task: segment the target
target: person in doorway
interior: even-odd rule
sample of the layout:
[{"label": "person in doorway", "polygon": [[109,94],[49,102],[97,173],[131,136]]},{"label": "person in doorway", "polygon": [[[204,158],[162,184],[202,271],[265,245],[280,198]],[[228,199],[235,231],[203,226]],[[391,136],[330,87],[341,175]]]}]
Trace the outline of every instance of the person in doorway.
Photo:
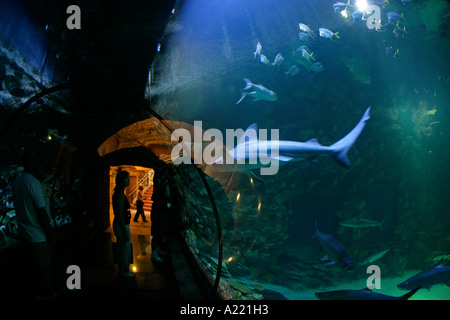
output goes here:
[{"label": "person in doorway", "polygon": [[130,204],[124,193],[125,189],[129,184],[129,173],[126,171],[119,171],[116,176],[115,180],[116,184],[112,198],[113,210],[114,213],[113,228],[114,233],[117,239],[117,260],[119,276],[125,278],[133,278],[134,276],[129,270],[131,258],[130,223],[131,214],[129,213]]},{"label": "person in doorway", "polygon": [[143,193],[144,187],[141,185],[139,185],[137,193],[136,202],[136,206],[137,210],[135,216],[133,220],[134,222],[138,222],[139,217],[142,216],[142,219],[144,223],[147,222],[144,211],[144,204],[143,200],[145,199],[143,195]]},{"label": "person in doorway", "polygon": [[153,200],[151,216],[151,229],[152,239],[151,243],[152,249],[152,260],[158,262],[164,262],[164,257],[167,253],[163,249],[164,242],[163,239],[167,238],[168,230],[168,218],[167,209],[170,204],[169,200],[170,198],[170,191],[167,174],[163,171],[155,172],[155,176],[153,180],[153,189],[152,200]]},{"label": "person in doorway", "polygon": [[56,269],[56,262],[54,252],[54,247],[55,241],[52,227],[50,223],[51,219],[49,211],[46,203],[44,189],[41,183],[36,177],[39,171],[39,165],[38,158],[33,152],[25,151],[22,158],[23,173],[17,178],[12,187],[14,206],[18,223],[18,228],[21,240],[26,250],[29,259],[32,272],[32,281],[35,298],[40,299],[45,299],[52,298],[56,295],[57,281],[54,276],[57,274]]}]

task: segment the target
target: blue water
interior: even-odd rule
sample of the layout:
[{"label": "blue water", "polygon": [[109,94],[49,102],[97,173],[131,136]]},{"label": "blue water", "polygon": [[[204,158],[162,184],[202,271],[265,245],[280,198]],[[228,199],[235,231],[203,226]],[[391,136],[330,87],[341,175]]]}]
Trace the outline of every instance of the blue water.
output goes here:
[{"label": "blue water", "polygon": [[[368,106],[372,117],[348,154],[352,167],[346,170],[329,158],[321,158],[318,164],[305,161],[287,163],[276,175],[266,177],[264,185],[252,180],[244,173],[221,179],[211,175],[221,186],[227,200],[217,199],[224,235],[224,259],[228,277],[247,278],[292,290],[315,290],[340,286],[367,278],[366,269],[358,266],[350,275],[341,270],[323,267],[318,242],[310,240],[315,231],[315,220],[320,231],[334,235],[345,247],[356,264],[367,255],[388,247],[391,251],[377,262],[386,278],[400,280],[413,270],[424,270],[436,264],[435,257],[450,254],[448,187],[449,167],[449,77],[448,4],[444,1],[412,1],[405,6],[401,1],[369,2],[379,7],[381,14],[381,30],[368,29],[365,21],[354,22],[351,17],[355,4],[348,8],[348,19],[333,10],[333,1],[236,1],[187,1],[179,7],[170,32],[163,38],[161,55],[155,62],[153,92],[156,110],[168,119],[186,122],[202,121],[203,129],[214,128],[221,130],[244,128],[255,122],[261,128],[278,129],[282,140],[305,141],[316,137],[322,145],[330,145],[346,135],[357,123]],[[247,96],[237,105],[245,84],[244,77],[277,93],[278,101],[254,101]],[[341,226],[339,222],[356,217],[384,222],[382,228],[350,228]],[[302,58],[293,51],[307,45],[307,51],[325,70],[316,73],[298,62]],[[254,54],[258,41],[262,47],[262,52],[272,63],[279,52],[285,59],[280,67],[268,67]],[[308,26],[317,37],[302,41],[299,37],[299,22]],[[438,295],[420,294],[423,299],[450,299],[450,288],[443,287]],[[319,27],[339,33],[333,40],[319,37]],[[387,12],[403,14],[398,24],[388,23]],[[286,74],[295,63],[300,72],[294,76]],[[302,295],[289,295],[296,300]]]}]

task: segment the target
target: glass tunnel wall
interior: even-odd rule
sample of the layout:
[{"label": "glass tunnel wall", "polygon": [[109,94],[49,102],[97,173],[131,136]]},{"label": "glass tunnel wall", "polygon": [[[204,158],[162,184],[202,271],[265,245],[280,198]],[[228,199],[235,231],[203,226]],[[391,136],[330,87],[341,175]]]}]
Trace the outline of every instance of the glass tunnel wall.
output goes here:
[{"label": "glass tunnel wall", "polygon": [[[275,298],[309,298],[313,291],[355,283],[358,289],[366,285],[368,260],[380,267],[384,279],[396,279],[397,283],[412,270],[425,270],[441,259],[448,259],[450,250],[448,204],[445,200],[448,189],[448,103],[449,99],[448,36],[444,30],[448,25],[448,4],[444,1],[367,1],[377,7],[367,12],[353,1],[339,9],[330,1],[231,1],[179,1],[151,69],[146,94],[154,110],[164,118],[193,125],[190,135],[181,133],[184,142],[198,155],[228,155],[220,148],[238,145],[238,136],[226,136],[227,130],[245,129],[255,123],[259,129],[278,130],[279,141],[306,142],[293,149],[279,149],[279,170],[275,175],[260,175],[260,169],[256,163],[256,176],[240,164],[221,166],[204,160],[198,164],[208,177],[219,211],[223,234],[223,259],[222,288],[230,297],[248,299]],[[210,207],[203,202],[204,195],[186,179],[188,205],[184,215],[186,239],[213,277],[216,253],[208,245],[216,241],[210,219]],[[334,237],[345,249],[352,262],[350,267],[335,257],[336,265],[322,261],[317,230]],[[353,130],[360,120],[365,124],[347,154],[351,168],[341,167],[334,144]],[[229,156],[248,155],[252,151],[235,149]],[[214,137],[195,136],[195,128],[211,133]],[[218,144],[217,154],[211,153],[210,140]],[[402,292],[393,285],[388,292],[398,296]],[[370,119],[362,117],[370,105]],[[182,166],[187,171],[182,179],[189,177],[191,168]]]}]

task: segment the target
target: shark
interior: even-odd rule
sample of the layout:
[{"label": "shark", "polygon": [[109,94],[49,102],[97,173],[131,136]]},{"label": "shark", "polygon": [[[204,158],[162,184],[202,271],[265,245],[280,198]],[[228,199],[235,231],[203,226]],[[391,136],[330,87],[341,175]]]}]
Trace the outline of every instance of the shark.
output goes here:
[{"label": "shark", "polygon": [[[321,145],[316,138],[304,142],[281,140],[259,140],[255,132],[257,128],[256,124],[250,125],[239,139],[237,144],[234,149],[227,151],[227,161],[220,157],[213,161],[210,165],[214,165],[214,170],[225,172],[239,171],[244,172],[248,172],[255,177],[251,170],[268,167],[272,166],[272,162],[282,165],[290,162],[305,159],[312,161],[316,161],[319,156],[330,156],[340,165],[346,168],[351,168],[351,163],[347,157],[348,152],[360,135],[370,117],[370,107],[368,107],[360,120],[357,124],[348,134],[338,141],[331,145],[327,146]],[[232,163],[228,162],[228,158],[233,159]]]},{"label": "shark", "polygon": [[404,290],[410,290],[418,287],[430,289],[433,286],[437,284],[444,283],[450,287],[450,266],[442,264],[438,264],[438,265],[432,268],[425,271],[421,272],[401,283],[397,285],[398,288]]},{"label": "shark", "polygon": [[325,253],[325,256],[320,260],[322,261],[327,260],[331,261],[325,264],[327,265],[335,265],[343,267],[347,271],[351,271],[355,269],[355,266],[348,253],[345,247],[332,235],[326,234],[318,231],[317,224],[317,219],[315,222],[316,231],[312,239],[316,238],[319,242],[322,249]]},{"label": "shark", "polygon": [[382,219],[384,220],[380,222],[379,221],[375,221],[363,218],[358,218],[356,217],[340,222],[340,225],[347,227],[354,228],[376,227],[380,227],[380,231],[386,219]]},{"label": "shark", "polygon": [[[273,91],[268,89],[260,84],[256,84],[252,83],[248,78],[244,78],[246,85],[243,90],[245,91],[242,94],[241,98],[235,104],[239,104],[247,95],[253,98],[253,101],[265,100],[266,101],[274,101],[278,100],[277,94]],[[263,55],[261,55],[261,61],[271,67],[270,61]],[[250,89],[254,90],[250,92],[245,90],[249,90]]]},{"label": "shark", "polygon": [[360,290],[341,290],[321,292],[316,292],[315,294],[318,299],[323,300],[407,300],[418,291],[420,287],[412,290],[404,295],[399,297],[391,296],[374,292],[367,288]]}]

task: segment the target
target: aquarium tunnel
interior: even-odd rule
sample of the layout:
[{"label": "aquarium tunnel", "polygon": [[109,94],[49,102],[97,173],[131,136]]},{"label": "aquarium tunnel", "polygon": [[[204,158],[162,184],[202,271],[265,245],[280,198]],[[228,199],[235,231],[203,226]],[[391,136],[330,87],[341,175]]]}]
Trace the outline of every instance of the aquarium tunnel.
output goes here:
[{"label": "aquarium tunnel", "polygon": [[[2,298],[35,298],[35,278],[44,270],[31,268],[33,248],[43,244],[51,253],[53,282],[65,282],[67,266],[79,266],[82,289],[58,292],[55,297],[80,299],[85,298],[283,300],[341,299],[387,299],[450,300],[450,205],[448,201],[450,169],[449,127],[450,113],[449,23],[450,5],[446,0],[351,0],[342,2],[327,0],[226,0],[96,1],[6,0],[0,3],[0,287]],[[53,240],[34,242],[24,236],[26,228],[16,186],[24,175],[24,156],[32,154],[35,165],[34,177],[41,184]],[[115,231],[114,196],[117,176],[123,170],[130,174],[124,194],[131,206],[129,278],[121,278],[114,249],[122,237]],[[161,239],[162,253],[155,259],[155,245],[158,212],[164,216],[166,230]],[[164,172],[171,195],[162,199],[158,179]],[[142,186],[143,216],[138,218],[137,198]]]}]

